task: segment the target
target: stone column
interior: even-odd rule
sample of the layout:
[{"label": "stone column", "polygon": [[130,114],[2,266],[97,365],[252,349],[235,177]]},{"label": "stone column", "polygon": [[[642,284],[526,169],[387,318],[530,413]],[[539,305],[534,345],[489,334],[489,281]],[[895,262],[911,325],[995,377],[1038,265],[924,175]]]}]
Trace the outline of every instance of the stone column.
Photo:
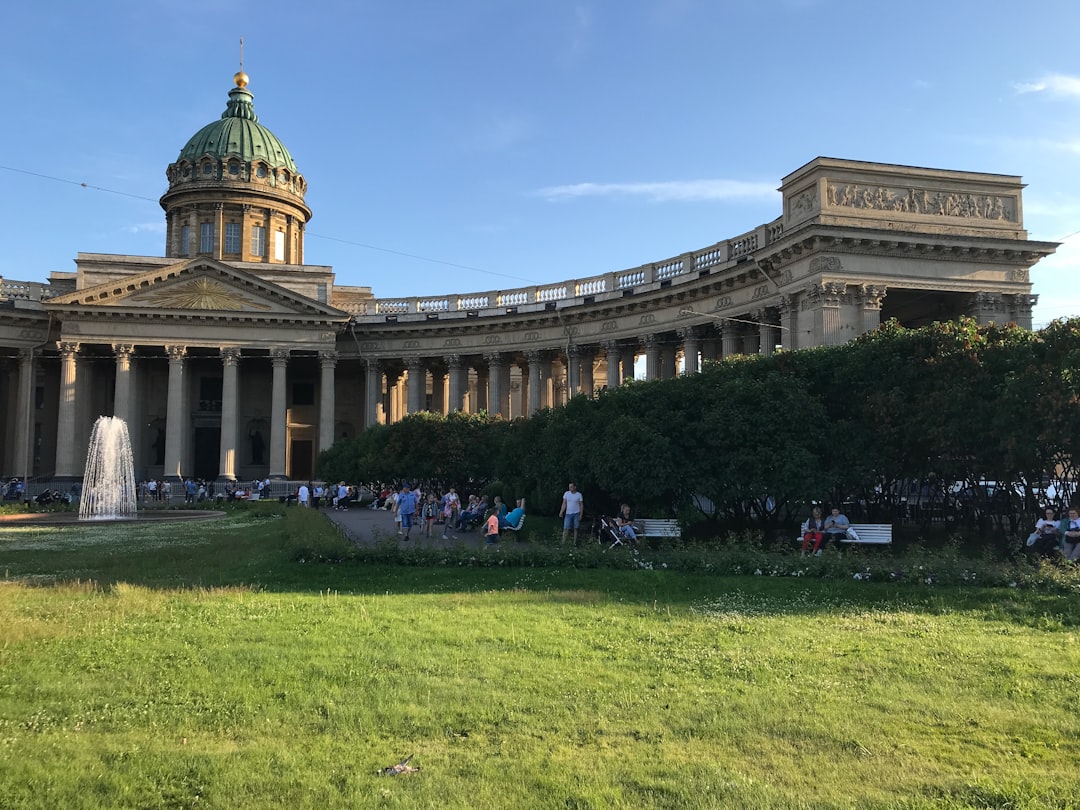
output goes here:
[{"label": "stone column", "polygon": [[184,411],[184,381],[186,346],[168,345],[165,347],[169,360],[168,388],[166,420],[166,439],[163,476],[165,480],[172,483],[172,496],[182,496],[181,480],[181,459],[186,415]]},{"label": "stone column", "polygon": [[591,350],[584,349],[581,351],[580,366],[580,391],[590,398],[594,396],[595,389],[594,376],[594,356]]},{"label": "stone column", "polygon": [[290,350],[278,348],[271,351],[271,355],[273,370],[272,385],[271,424],[269,477],[273,479],[287,479],[286,459],[287,455],[287,368],[290,356]]},{"label": "stone column", "polygon": [[541,378],[540,393],[541,398],[540,403],[540,408],[550,408],[555,406],[555,382],[553,376],[553,365],[551,355],[547,352],[539,351],[540,361],[539,365]]},{"label": "stone column", "polygon": [[320,394],[319,439],[318,448],[319,452],[327,450],[334,444],[335,436],[335,409],[336,403],[335,380],[335,372],[338,356],[336,352],[327,350],[319,353],[321,371]]},{"label": "stone column", "polygon": [[182,255],[190,257],[197,256],[200,245],[200,237],[198,217],[198,211],[193,207],[189,215],[189,230],[187,244],[185,247],[185,251]]},{"label": "stone column", "polygon": [[669,341],[661,343],[661,379],[670,379],[678,376],[677,360],[678,358],[678,347],[673,343]]},{"label": "stone column", "polygon": [[659,379],[661,376],[661,350],[659,342],[655,334],[644,335],[643,341],[645,349],[646,361],[646,366],[645,379],[650,381]]},{"label": "stone column", "polygon": [[236,480],[237,443],[238,439],[239,368],[240,350],[235,347],[224,347],[219,350],[223,368],[221,415],[219,454],[219,472],[216,480],[223,482]]},{"label": "stone column", "polygon": [[541,368],[542,356],[540,351],[534,350],[526,352],[528,363],[528,415],[532,417],[541,407]]},{"label": "stone column", "polygon": [[821,345],[836,345],[844,342],[842,327],[841,307],[846,290],[845,284],[840,282],[827,282],[819,288],[818,293],[821,309]]},{"label": "stone column", "polygon": [[380,409],[382,398],[382,378],[379,361],[373,358],[366,358],[365,405],[365,427],[370,427],[380,423]]},{"label": "stone column", "polygon": [[504,380],[505,360],[500,352],[484,354],[484,358],[488,365],[488,378],[489,382],[488,401],[489,414],[498,415],[506,418],[508,414],[504,401],[508,401],[508,390],[505,390],[505,378]]},{"label": "stone column", "polygon": [[767,326],[765,323],[765,313],[763,309],[757,309],[750,312],[750,320],[755,323],[746,325],[746,329],[744,335],[744,353],[747,355],[753,355],[760,354],[762,349],[762,330]]},{"label": "stone column", "polygon": [[700,340],[694,328],[689,327],[680,329],[678,333],[683,342],[684,368],[684,374],[688,375],[698,373],[700,368],[699,358],[700,346]]},{"label": "stone column", "polygon": [[78,441],[76,435],[76,396],[78,377],[78,360],[79,344],[74,342],[61,341],[57,343],[61,361],[55,476],[64,479],[78,477],[83,471],[77,468],[76,453],[76,446],[83,443]]},{"label": "stone column", "polygon": [[567,397],[571,398],[580,393],[582,389],[581,384],[581,352],[580,347],[573,345],[568,347],[567,354]]},{"label": "stone column", "polygon": [[21,476],[28,477],[32,476],[30,446],[32,433],[32,422],[34,407],[34,351],[30,349],[22,349],[19,353],[18,419],[14,433],[15,437],[14,472]]},{"label": "stone column", "polygon": [[635,365],[637,348],[634,344],[629,346],[623,346],[622,351],[621,374],[621,381],[624,382],[635,379]]},{"label": "stone column", "polygon": [[212,254],[213,258],[220,261],[223,256],[224,233],[223,208],[223,203],[215,203],[213,245],[213,249]]},{"label": "stone column", "polygon": [[723,324],[721,331],[722,357],[726,358],[732,356],[738,353],[738,347],[737,343],[738,335],[735,323],[728,321]]},{"label": "stone column", "polygon": [[612,389],[618,387],[622,381],[619,374],[620,354],[617,342],[611,341],[603,344],[603,348],[606,366],[606,386]]},{"label": "stone column", "polygon": [[882,303],[887,291],[885,287],[877,285],[862,285],[859,296],[862,307],[862,333],[872,332],[880,326]]},{"label": "stone column", "polygon": [[797,348],[796,335],[796,326],[798,311],[794,299],[786,295],[781,297],[778,307],[781,326],[781,343],[783,351],[791,351]]},{"label": "stone column", "polygon": [[1039,295],[1023,294],[1012,295],[1012,319],[1020,328],[1030,330],[1032,323],[1032,312],[1033,308],[1038,302]]},{"label": "stone column", "polygon": [[405,409],[402,393],[403,386],[402,381],[403,369],[395,365],[385,371],[386,385],[386,394],[384,406],[385,424],[394,424],[402,419]]},{"label": "stone column", "polygon": [[449,391],[448,412],[461,411],[463,407],[466,380],[464,378],[465,369],[460,355],[445,355],[444,360],[448,368],[449,380]]},{"label": "stone column", "polygon": [[[112,344],[116,362],[114,392],[114,399],[113,416],[122,419],[131,429],[132,396],[131,375],[134,347],[129,344]],[[134,434],[134,429],[129,432]]]},{"label": "stone column", "polygon": [[430,370],[432,381],[432,398],[431,409],[433,413],[445,415],[447,398],[446,394],[447,374],[445,370],[441,368],[435,367]]},{"label": "stone column", "polygon": [[1000,293],[984,292],[977,292],[972,297],[969,310],[980,326],[992,323],[1005,323],[1005,306],[1003,297]]},{"label": "stone column", "polygon": [[481,360],[475,365],[476,377],[476,396],[471,408],[471,413],[477,413],[484,411],[490,414],[492,411],[490,392],[489,388],[490,384],[490,376],[487,364]]},{"label": "stone column", "polygon": [[426,370],[421,356],[408,357],[407,366],[408,375],[407,380],[408,387],[407,396],[407,414],[419,413],[425,410],[426,398]]}]

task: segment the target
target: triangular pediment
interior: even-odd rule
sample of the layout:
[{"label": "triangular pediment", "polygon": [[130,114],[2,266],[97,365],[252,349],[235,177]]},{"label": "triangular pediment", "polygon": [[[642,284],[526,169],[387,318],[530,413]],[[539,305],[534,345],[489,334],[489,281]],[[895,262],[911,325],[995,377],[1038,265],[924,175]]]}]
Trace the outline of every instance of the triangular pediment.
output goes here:
[{"label": "triangular pediment", "polygon": [[197,258],[142,273],[123,277],[50,299],[46,306],[67,311],[110,310],[140,313],[146,309],[161,314],[196,315],[203,317],[279,317],[345,320],[348,314],[245,271],[208,258]]}]

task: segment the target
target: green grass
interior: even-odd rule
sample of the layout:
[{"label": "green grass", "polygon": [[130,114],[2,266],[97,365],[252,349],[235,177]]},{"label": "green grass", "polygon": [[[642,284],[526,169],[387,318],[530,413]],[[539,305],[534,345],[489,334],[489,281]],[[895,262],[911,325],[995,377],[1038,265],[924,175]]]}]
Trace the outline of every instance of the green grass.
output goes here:
[{"label": "green grass", "polygon": [[[1060,808],[1080,806],[1080,652],[1076,593],[764,576],[724,577],[698,572],[472,565],[455,557],[420,568],[351,558],[335,530],[309,511],[266,509],[238,511],[214,523],[0,530],[0,789],[0,808],[288,807],[613,808],[745,807]],[[411,753],[421,773],[384,778],[376,772]],[[315,558],[344,559],[338,564],[299,562]]]}]

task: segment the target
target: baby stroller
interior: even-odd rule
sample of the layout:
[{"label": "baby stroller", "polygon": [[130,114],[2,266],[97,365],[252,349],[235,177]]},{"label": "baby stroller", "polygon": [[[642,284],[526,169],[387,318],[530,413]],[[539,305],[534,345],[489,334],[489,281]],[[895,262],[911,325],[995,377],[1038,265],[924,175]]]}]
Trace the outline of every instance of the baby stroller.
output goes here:
[{"label": "baby stroller", "polygon": [[602,545],[606,544],[608,549],[623,545],[629,542],[628,538],[624,534],[617,524],[615,518],[601,517],[599,523],[598,536],[598,540]]}]

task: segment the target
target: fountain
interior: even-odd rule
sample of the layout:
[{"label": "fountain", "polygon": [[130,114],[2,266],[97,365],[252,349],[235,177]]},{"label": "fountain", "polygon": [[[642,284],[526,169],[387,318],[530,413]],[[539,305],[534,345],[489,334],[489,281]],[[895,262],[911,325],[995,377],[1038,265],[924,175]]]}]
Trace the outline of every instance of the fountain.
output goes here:
[{"label": "fountain", "polygon": [[79,510],[79,520],[118,520],[135,518],[137,510],[137,493],[134,472],[133,457],[127,425],[122,418],[101,416],[96,420],[89,445]]}]

